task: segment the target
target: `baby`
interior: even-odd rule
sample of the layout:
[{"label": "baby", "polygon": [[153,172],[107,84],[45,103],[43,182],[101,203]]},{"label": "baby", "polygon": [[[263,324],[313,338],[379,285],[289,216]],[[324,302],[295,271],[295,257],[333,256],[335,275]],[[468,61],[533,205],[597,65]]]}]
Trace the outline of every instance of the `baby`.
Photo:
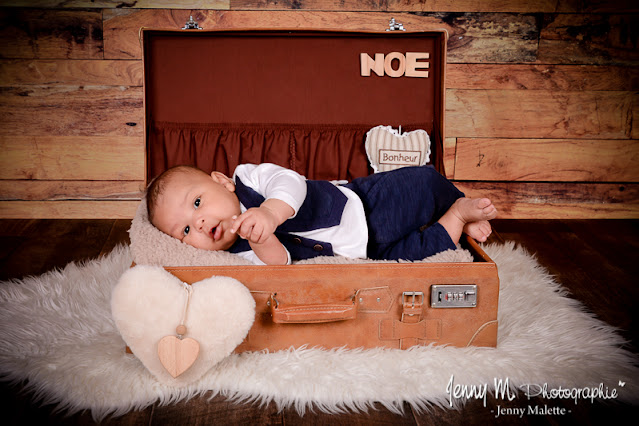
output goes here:
[{"label": "baby", "polygon": [[208,250],[227,250],[259,264],[280,265],[321,255],[339,255],[355,258],[419,260],[445,250],[455,248],[464,232],[482,243],[492,232],[488,221],[496,217],[498,211],[488,198],[467,198],[431,166],[407,167],[355,179],[349,184],[309,180],[293,171],[273,164],[244,164],[237,167],[232,179],[217,171],[210,174],[189,166],[180,166],[169,169],[155,179],[147,189],[147,206],[151,223],[165,233],[195,247]]}]

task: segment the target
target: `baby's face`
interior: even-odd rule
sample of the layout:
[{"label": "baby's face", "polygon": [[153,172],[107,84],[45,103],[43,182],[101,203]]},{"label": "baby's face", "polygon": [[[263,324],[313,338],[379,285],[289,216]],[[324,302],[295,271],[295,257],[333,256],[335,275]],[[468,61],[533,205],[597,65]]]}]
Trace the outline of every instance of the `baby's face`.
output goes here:
[{"label": "baby's face", "polygon": [[167,234],[197,248],[209,250],[225,250],[231,247],[237,238],[237,234],[229,232],[233,221],[232,217],[237,216],[241,213],[239,200],[234,192],[235,188],[233,183],[225,176],[215,172],[210,176],[204,173],[182,172],[172,176],[166,185],[164,192],[158,199],[153,223],[156,227]]}]

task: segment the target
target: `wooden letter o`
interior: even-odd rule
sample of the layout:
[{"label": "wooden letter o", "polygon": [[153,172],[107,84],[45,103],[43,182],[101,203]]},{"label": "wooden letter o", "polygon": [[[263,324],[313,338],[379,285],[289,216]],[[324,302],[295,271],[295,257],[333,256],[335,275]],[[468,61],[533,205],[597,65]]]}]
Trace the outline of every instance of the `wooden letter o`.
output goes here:
[{"label": "wooden letter o", "polygon": [[[384,69],[386,74],[391,77],[400,77],[404,75],[405,69],[405,58],[403,54],[399,52],[392,52],[387,54],[384,61]],[[397,70],[392,69],[392,63],[393,59],[397,59],[399,62],[399,66]]]}]

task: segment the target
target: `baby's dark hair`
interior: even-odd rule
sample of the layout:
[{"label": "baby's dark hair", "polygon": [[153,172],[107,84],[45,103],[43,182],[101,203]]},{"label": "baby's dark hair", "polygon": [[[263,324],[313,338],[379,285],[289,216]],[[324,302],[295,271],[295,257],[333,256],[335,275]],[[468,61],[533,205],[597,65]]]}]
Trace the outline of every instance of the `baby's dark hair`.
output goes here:
[{"label": "baby's dark hair", "polygon": [[163,172],[151,181],[146,190],[147,210],[149,220],[152,224],[159,198],[161,197],[165,190],[167,185],[176,174],[188,172],[197,173],[206,173],[200,169],[193,166],[183,165],[172,167]]}]

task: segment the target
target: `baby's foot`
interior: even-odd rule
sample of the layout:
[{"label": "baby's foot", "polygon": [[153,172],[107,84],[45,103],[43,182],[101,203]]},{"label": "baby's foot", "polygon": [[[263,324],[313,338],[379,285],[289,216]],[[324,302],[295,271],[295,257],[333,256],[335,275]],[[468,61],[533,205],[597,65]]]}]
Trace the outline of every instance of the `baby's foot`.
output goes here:
[{"label": "baby's foot", "polygon": [[481,221],[471,222],[464,225],[463,232],[470,236],[472,238],[479,242],[485,242],[490,235],[492,231],[490,223],[486,220],[479,220]]},{"label": "baby's foot", "polygon": [[458,198],[451,207],[450,210],[459,220],[465,224],[481,221],[487,221],[496,217],[497,215],[497,210],[489,198]]},{"label": "baby's foot", "polygon": [[[461,238],[462,232],[466,231],[472,237],[484,242],[490,233],[490,226],[487,221],[497,216],[497,210],[489,198],[458,198],[449,209],[437,222],[444,227],[453,242],[457,244]],[[486,222],[484,224],[475,225],[481,222]],[[488,224],[488,229],[485,228]]]}]

